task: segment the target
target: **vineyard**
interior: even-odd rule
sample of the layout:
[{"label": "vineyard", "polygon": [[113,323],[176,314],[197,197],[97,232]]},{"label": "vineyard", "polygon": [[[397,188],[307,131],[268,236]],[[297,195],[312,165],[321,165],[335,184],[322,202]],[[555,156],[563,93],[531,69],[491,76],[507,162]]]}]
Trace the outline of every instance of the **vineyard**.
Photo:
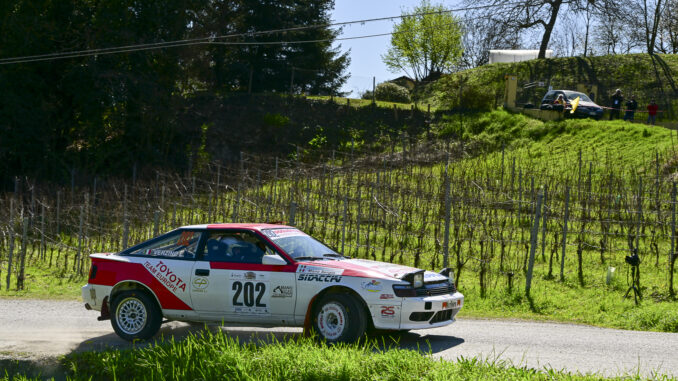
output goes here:
[{"label": "vineyard", "polygon": [[[209,222],[280,221],[292,224],[350,256],[404,264],[429,269],[453,268],[460,289],[467,297],[467,314],[548,318],[632,328],[678,331],[678,316],[675,311],[674,280],[676,213],[676,187],[672,176],[678,167],[671,131],[632,125],[597,126],[594,122],[571,122],[555,132],[549,124],[530,142],[476,155],[469,143],[434,141],[393,143],[391,152],[376,154],[353,152],[316,152],[322,160],[306,161],[304,157],[266,158],[243,154],[236,165],[209,163],[186,174],[159,173],[138,181],[93,178],[89,186],[45,187],[26,179],[16,179],[15,192],[2,195],[0,209],[6,217],[0,225],[0,295],[18,295],[44,286],[44,278],[60,279],[63,284],[84,285],[89,253],[117,251],[179,226]],[[640,306],[623,297],[630,285],[625,257],[634,253],[640,255]]]}]

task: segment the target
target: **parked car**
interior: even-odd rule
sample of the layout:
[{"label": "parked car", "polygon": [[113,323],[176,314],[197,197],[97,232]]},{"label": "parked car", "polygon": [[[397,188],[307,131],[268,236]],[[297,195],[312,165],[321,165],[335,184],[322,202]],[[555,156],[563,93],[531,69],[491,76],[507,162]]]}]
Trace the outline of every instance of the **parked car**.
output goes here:
[{"label": "parked car", "polygon": [[596,119],[600,119],[603,114],[603,108],[594,102],[585,94],[577,91],[561,90],[551,90],[546,93],[541,102],[541,109],[551,110],[554,109],[553,102],[557,99],[558,95],[562,94],[568,103],[565,108],[568,115],[572,107],[571,103],[578,97],[581,98],[573,116],[578,117],[588,117]]},{"label": "parked car", "polygon": [[440,327],[452,323],[463,305],[464,297],[456,288],[452,271],[447,268],[438,273],[405,266],[368,260],[348,258],[294,227],[271,224],[215,224],[182,227],[117,253],[92,253],[88,284],[81,289],[86,308],[101,311],[99,320],[110,319],[114,330],[122,339],[131,340],[152,338],[158,331],[163,319],[191,322],[239,323],[255,326],[301,326],[314,331],[327,342],[349,342],[357,340],[369,328],[388,330],[405,330]]}]

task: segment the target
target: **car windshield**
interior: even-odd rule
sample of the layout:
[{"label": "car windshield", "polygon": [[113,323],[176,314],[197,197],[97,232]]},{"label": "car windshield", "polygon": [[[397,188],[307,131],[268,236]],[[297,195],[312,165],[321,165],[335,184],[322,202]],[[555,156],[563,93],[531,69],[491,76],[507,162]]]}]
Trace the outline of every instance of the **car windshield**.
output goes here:
[{"label": "car windshield", "polygon": [[578,97],[580,97],[580,101],[588,102],[592,102],[590,98],[586,95],[582,93],[574,92],[567,94],[567,98],[572,101]]},{"label": "car windshield", "polygon": [[317,240],[296,229],[288,228],[286,229],[266,229],[262,232],[270,238],[291,257],[296,258],[316,258],[320,259],[325,258],[330,259],[342,256]]}]

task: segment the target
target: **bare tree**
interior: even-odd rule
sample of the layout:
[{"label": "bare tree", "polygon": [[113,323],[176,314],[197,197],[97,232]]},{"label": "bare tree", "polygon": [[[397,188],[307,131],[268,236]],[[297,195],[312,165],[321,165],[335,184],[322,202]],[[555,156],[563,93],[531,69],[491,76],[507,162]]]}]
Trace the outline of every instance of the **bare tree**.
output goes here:
[{"label": "bare tree", "polygon": [[674,54],[678,53],[678,0],[668,0],[666,6],[663,16],[660,23],[657,37],[658,39],[655,43],[656,51],[667,54]]},{"label": "bare tree", "polygon": [[489,50],[494,49],[517,49],[520,45],[520,36],[517,30],[512,30],[505,24],[496,25],[491,19],[475,17],[468,15],[463,19],[463,36],[462,41],[464,51],[460,63],[460,69],[467,69],[483,65],[489,63]]},{"label": "bare tree", "polygon": [[588,3],[595,4],[592,0],[527,0],[520,2],[509,2],[502,0],[465,0],[467,5],[486,5],[490,7],[474,11],[473,16],[489,19],[493,25],[500,26],[519,32],[542,27],[542,34],[538,58],[545,58],[545,54],[550,42],[553,31],[560,14],[568,12],[579,12],[585,9]]},{"label": "bare tree", "polygon": [[653,55],[654,53],[656,40],[660,25],[663,13],[667,3],[662,0],[642,0],[642,10],[645,32],[645,41],[648,54]]}]

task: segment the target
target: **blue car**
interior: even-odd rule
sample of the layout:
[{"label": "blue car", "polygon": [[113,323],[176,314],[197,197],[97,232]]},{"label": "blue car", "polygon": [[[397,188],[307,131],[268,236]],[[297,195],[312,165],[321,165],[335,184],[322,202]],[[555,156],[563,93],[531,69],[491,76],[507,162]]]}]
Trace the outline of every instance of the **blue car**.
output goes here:
[{"label": "blue car", "polygon": [[577,117],[598,119],[602,118],[603,112],[603,108],[595,103],[585,94],[580,92],[567,90],[550,90],[545,95],[541,102],[540,108],[544,110],[554,110],[554,101],[562,94],[568,103],[565,108],[566,113],[569,117],[569,111],[572,107],[571,104],[578,96],[580,99],[579,104],[573,116]]}]

